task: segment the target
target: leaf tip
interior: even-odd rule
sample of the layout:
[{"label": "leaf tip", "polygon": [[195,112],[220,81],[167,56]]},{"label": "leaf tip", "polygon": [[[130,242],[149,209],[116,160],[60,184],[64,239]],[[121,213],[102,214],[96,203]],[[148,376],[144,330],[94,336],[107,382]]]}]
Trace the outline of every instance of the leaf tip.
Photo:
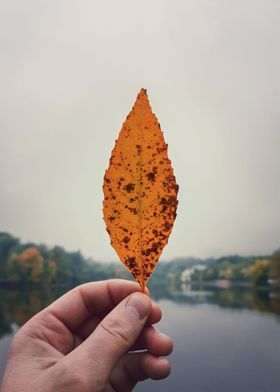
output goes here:
[{"label": "leaf tip", "polygon": [[147,89],[141,88],[140,93],[139,91],[139,95],[146,95],[147,97]]}]

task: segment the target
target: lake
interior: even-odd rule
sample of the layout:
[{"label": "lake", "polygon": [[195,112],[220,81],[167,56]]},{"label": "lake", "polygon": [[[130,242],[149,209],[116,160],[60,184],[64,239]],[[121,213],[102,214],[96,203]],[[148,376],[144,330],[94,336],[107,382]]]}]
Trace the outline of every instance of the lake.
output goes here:
[{"label": "lake", "polygon": [[[146,381],[138,385],[135,390],[139,392],[171,392],[269,392],[280,391],[280,293],[276,291],[256,291],[249,289],[216,289],[212,288],[196,289],[187,286],[182,289],[156,287],[151,289],[152,296],[162,309],[163,313],[163,318],[159,325],[161,330],[171,336],[174,342],[174,351],[170,357],[172,368],[172,373],[168,379],[161,381]],[[34,314],[61,295],[65,289],[23,290],[1,289],[0,294],[0,381],[4,370],[8,347],[12,336],[18,328]]]}]

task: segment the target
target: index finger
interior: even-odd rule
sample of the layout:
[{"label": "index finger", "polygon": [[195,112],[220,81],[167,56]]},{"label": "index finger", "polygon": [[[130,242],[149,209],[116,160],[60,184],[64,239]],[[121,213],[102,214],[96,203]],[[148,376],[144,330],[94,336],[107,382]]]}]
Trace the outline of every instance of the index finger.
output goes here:
[{"label": "index finger", "polygon": [[48,312],[65,324],[67,328],[73,331],[81,325],[89,318],[95,315],[101,314],[105,312],[109,312],[113,308],[126,297],[132,293],[141,290],[138,284],[130,281],[119,279],[112,279],[104,281],[86,283],[75,288],[65,294],[46,308],[43,312]]}]

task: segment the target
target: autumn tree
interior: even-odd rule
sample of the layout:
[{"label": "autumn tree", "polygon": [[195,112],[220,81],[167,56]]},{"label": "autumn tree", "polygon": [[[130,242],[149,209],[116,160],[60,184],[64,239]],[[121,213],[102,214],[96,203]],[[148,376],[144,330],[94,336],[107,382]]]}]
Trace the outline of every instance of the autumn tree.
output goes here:
[{"label": "autumn tree", "polygon": [[253,280],[256,286],[263,286],[268,284],[269,275],[270,269],[270,260],[268,259],[258,259],[249,269],[249,274]]},{"label": "autumn tree", "polygon": [[19,254],[12,254],[8,263],[7,268],[7,272],[10,281],[14,282],[31,283],[39,283],[42,279],[44,268],[44,261],[38,249],[34,247],[31,247],[24,250]]}]

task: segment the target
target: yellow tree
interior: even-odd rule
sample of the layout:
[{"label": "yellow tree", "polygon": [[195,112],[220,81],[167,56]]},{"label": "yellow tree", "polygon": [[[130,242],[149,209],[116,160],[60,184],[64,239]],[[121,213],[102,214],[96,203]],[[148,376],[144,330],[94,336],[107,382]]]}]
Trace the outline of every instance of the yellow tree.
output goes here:
[{"label": "yellow tree", "polygon": [[259,259],[255,261],[255,262],[249,269],[249,274],[252,278],[255,284],[259,286],[267,285],[268,283],[269,274],[270,268],[270,260],[266,259]]}]

